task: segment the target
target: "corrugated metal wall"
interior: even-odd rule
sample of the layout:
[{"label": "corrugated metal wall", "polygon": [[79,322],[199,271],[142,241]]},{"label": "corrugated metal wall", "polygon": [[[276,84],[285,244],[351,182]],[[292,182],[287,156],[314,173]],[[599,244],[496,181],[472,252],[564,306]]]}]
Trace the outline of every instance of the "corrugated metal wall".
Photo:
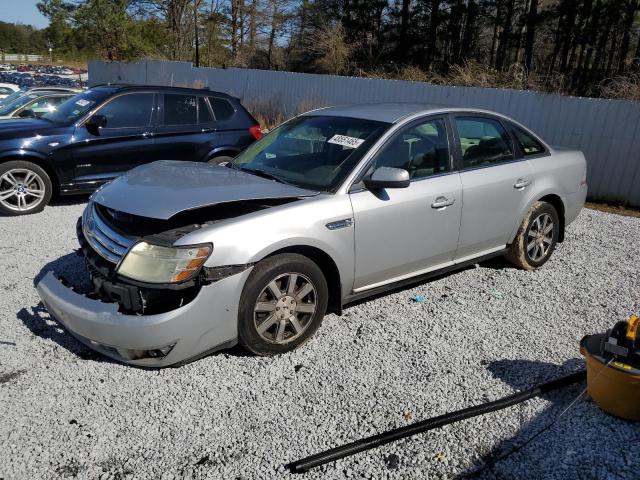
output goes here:
[{"label": "corrugated metal wall", "polygon": [[189,62],[147,61],[135,64],[110,63],[95,61],[89,64],[89,84],[93,85],[105,82],[204,87],[238,96],[247,106],[275,102],[288,117],[318,106],[394,101],[432,103],[487,109],[505,114],[525,124],[551,144],[583,150],[587,159],[590,198],[608,201],[620,201],[635,206],[640,206],[640,103],[612,100],[568,97],[527,91],[440,86],[417,82],[360,78],[258,70],[194,68]]}]

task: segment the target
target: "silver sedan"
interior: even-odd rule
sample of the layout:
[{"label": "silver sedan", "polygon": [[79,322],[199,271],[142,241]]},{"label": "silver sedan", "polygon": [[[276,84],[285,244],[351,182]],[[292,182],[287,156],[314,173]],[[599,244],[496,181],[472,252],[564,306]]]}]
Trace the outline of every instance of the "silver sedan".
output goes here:
[{"label": "silver sedan", "polygon": [[586,197],[586,164],[582,152],[551,147],[522,125],[499,114],[478,110],[395,104],[327,108],[309,112],[284,123],[226,165],[161,161],[135,169],[94,193],[76,229],[94,289],[89,297],[74,292],[49,273],[36,286],[48,311],[82,342],[120,361],[147,366],[164,366],[184,362],[237,343],[260,356],[287,352],[301,345],[318,329],[327,311],[341,313],[344,304],[497,255],[505,255],[514,265],[529,270],[541,267],[564,238],[565,227],[577,217]]}]

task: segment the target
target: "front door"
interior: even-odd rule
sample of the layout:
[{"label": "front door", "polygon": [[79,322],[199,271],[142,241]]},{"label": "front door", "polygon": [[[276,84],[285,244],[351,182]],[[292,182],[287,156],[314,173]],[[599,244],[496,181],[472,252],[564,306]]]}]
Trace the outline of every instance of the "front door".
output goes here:
[{"label": "front door", "polygon": [[153,135],[152,118],[154,93],[144,93],[128,93],[114,97],[101,107],[95,114],[102,115],[106,118],[106,126],[94,131],[82,125],[76,128],[72,152],[75,163],[76,181],[77,185],[99,183],[111,179],[136,166],[159,159]]},{"label": "front door", "polygon": [[355,225],[355,274],[354,291],[359,292],[401,280],[451,264],[457,247],[462,203],[462,188],[459,174],[453,171],[449,146],[451,138],[445,118],[431,118],[415,121],[393,136],[376,155],[373,166],[369,171],[382,166],[405,169],[409,171],[411,182],[409,187],[374,191],[363,189],[350,194],[354,213]]},{"label": "front door", "polygon": [[494,117],[456,115],[455,120],[457,142],[462,163],[460,175],[462,182],[464,205],[462,215],[459,247],[456,256],[456,261],[460,262],[475,256],[492,253],[505,247],[513,230],[521,220],[521,213],[529,202],[533,175],[532,168],[526,160],[517,158],[510,136],[500,121]]}]

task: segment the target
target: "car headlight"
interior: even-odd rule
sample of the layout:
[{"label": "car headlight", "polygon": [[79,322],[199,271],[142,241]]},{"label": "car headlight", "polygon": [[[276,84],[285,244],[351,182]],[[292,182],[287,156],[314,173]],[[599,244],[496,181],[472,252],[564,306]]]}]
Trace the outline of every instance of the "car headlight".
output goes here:
[{"label": "car headlight", "polygon": [[171,247],[166,247],[150,244],[144,241],[136,244],[129,250],[117,270],[118,274],[131,279],[151,283],[178,283],[191,279],[205,262],[212,252],[212,244]]}]

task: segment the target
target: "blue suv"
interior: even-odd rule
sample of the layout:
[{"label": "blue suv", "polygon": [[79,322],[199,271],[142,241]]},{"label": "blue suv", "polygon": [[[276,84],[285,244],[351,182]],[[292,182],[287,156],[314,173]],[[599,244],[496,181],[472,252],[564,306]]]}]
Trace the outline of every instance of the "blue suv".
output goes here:
[{"label": "blue suv", "polygon": [[229,160],[262,135],[258,122],[241,104],[238,99],[222,93],[207,90],[149,86],[101,85],[82,92],[59,105],[55,111],[47,113],[38,119],[13,119],[0,121],[0,214],[19,215],[41,211],[55,193],[64,194],[87,193],[126,171],[137,166],[158,160],[178,160],[221,163]]}]

